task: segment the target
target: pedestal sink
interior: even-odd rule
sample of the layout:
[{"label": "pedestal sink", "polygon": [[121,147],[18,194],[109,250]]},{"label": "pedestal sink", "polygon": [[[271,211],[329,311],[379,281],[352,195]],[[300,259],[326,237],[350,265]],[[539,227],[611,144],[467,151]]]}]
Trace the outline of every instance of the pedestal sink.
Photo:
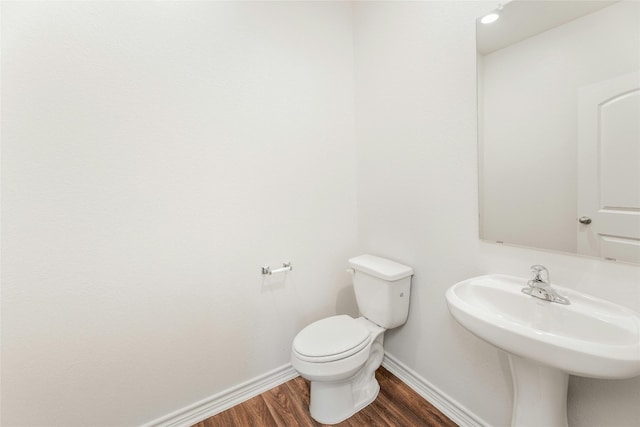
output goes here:
[{"label": "pedestal sink", "polygon": [[640,374],[640,313],[612,303],[556,285],[556,291],[570,300],[571,305],[563,305],[539,299],[522,293],[521,289],[527,286],[527,279],[518,277],[494,274],[467,279],[452,286],[445,292],[451,315],[465,328],[483,340],[507,352],[514,384],[513,427],[567,427],[566,399],[569,374],[593,378],[616,379],[630,378]]}]

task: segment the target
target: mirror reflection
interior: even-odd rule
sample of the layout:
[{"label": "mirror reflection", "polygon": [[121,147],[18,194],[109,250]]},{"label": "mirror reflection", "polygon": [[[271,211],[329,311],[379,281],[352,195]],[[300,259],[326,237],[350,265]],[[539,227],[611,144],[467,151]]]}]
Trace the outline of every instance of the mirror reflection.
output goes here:
[{"label": "mirror reflection", "polygon": [[477,23],[480,201],[480,237],[485,240],[640,263],[640,3],[635,1],[515,1],[494,10],[500,18],[489,24]]}]

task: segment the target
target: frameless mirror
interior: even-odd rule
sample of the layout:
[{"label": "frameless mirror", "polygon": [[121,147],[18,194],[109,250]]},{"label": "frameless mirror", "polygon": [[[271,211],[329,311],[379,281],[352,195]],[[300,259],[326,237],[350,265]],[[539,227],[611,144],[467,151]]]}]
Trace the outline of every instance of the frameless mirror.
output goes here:
[{"label": "frameless mirror", "polygon": [[516,0],[496,9],[499,19],[489,25],[477,21],[479,177],[480,187],[480,237],[484,240],[640,263],[640,1],[526,1]]}]

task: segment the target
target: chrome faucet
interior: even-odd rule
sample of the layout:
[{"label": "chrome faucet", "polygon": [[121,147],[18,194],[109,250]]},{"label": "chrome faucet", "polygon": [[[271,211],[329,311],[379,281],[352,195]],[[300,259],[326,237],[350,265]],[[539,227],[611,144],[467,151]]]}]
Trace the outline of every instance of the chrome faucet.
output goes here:
[{"label": "chrome faucet", "polygon": [[570,301],[565,297],[561,296],[554,290],[551,287],[548,269],[541,265],[531,265],[531,271],[534,275],[533,279],[528,281],[528,287],[522,288],[522,292],[528,295],[548,301],[562,304],[569,305]]}]

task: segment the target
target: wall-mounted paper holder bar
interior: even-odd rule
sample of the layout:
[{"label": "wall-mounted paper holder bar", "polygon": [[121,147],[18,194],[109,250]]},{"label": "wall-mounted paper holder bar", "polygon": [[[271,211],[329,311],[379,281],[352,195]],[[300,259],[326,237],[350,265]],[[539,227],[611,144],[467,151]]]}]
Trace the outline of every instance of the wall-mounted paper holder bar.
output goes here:
[{"label": "wall-mounted paper holder bar", "polygon": [[284,272],[291,271],[292,267],[291,262],[286,262],[288,263],[283,263],[283,267],[275,269],[272,270],[270,266],[263,266],[261,270],[262,275],[270,275]]}]

